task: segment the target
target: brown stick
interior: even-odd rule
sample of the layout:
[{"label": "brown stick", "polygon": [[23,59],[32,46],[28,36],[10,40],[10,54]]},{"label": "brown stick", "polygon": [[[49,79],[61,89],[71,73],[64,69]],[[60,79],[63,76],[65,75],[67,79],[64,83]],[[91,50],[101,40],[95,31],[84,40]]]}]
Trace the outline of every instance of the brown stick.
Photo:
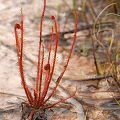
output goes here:
[{"label": "brown stick", "polygon": [[108,75],[101,75],[90,78],[81,79],[77,80],[69,80],[67,81],[78,82],[82,82],[91,81],[92,80],[93,81],[100,80],[108,78],[112,78],[112,75],[110,74]]}]

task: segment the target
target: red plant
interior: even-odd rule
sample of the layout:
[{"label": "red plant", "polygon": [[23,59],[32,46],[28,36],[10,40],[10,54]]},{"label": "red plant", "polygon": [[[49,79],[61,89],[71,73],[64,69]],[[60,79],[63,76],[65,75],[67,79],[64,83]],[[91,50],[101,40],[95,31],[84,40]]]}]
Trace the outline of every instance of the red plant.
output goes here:
[{"label": "red plant", "polygon": [[[44,6],[41,18],[40,25],[40,39],[39,44],[38,57],[37,74],[36,83],[36,87],[34,90],[34,94],[33,96],[27,85],[25,79],[24,75],[23,62],[23,30],[24,32],[23,25],[23,19],[22,8],[21,11],[21,23],[17,23],[16,22],[14,30],[15,29],[16,47],[18,59],[19,68],[22,84],[23,87],[25,91],[28,101],[28,103],[24,103],[24,104],[33,108],[31,111],[29,118],[29,120],[31,120],[34,113],[36,109],[43,110],[52,107],[57,104],[66,100],[74,96],[76,92],[76,90],[73,95],[66,98],[55,103],[50,105],[46,105],[46,103],[51,97],[54,93],[62,78],[65,72],[69,62],[72,52],[74,44],[76,39],[77,23],[77,16],[78,15],[74,14],[76,19],[75,29],[74,33],[74,37],[71,49],[65,66],[63,71],[57,79],[56,84],[52,91],[46,99],[45,98],[49,89],[49,87],[53,74],[55,66],[57,50],[58,42],[58,37],[57,24],[55,16],[51,16],[51,18],[54,22],[55,26],[56,37],[56,41],[54,53],[53,62],[51,66],[50,61],[51,50],[53,39],[53,26],[52,29],[52,36],[50,45],[49,50],[48,60],[47,64],[43,66],[44,60],[44,46],[42,43],[41,37],[42,35],[42,24],[45,11],[46,5],[46,0],[44,0]],[[43,72],[44,69],[46,73],[45,76],[43,91],[41,88],[42,82],[43,76],[42,78]],[[19,29],[21,33],[20,35],[22,36],[18,36],[18,29]]]}]

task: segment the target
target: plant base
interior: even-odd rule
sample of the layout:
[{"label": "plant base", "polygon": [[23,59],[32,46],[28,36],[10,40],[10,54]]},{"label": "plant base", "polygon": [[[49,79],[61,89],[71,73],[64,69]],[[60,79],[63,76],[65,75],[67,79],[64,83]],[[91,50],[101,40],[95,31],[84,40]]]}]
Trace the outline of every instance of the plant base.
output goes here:
[{"label": "plant base", "polygon": [[[47,120],[47,115],[45,111],[46,110],[36,110],[33,115],[32,118],[32,120]],[[27,106],[24,104],[22,104],[22,116],[21,120],[27,120],[29,118],[32,108]]]}]

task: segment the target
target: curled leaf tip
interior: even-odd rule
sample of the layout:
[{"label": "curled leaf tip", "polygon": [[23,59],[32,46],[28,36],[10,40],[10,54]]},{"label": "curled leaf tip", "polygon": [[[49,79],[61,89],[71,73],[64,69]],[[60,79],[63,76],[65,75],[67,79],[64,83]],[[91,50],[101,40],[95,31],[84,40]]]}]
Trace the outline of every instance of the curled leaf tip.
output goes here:
[{"label": "curled leaf tip", "polygon": [[54,17],[52,14],[51,19],[55,19],[55,15]]},{"label": "curled leaf tip", "polygon": [[50,68],[50,64],[46,64],[44,67],[45,70],[49,70]]},{"label": "curled leaf tip", "polygon": [[16,23],[15,26],[18,30],[19,29],[21,28],[20,24]]}]

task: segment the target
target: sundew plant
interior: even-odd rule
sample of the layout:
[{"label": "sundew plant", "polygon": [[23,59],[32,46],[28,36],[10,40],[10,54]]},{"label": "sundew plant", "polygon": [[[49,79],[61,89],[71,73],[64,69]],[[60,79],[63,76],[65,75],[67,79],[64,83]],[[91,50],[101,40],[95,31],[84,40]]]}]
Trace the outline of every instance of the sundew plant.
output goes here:
[{"label": "sundew plant", "polygon": [[[65,65],[63,66],[64,68],[60,75],[58,77],[56,81],[56,84],[50,94],[48,96],[47,94],[49,90],[49,86],[51,82],[54,71],[56,61],[56,57],[58,45],[58,38],[57,23],[56,18],[53,14],[51,17],[54,23],[54,25],[52,28],[52,32],[51,41],[49,45],[49,53],[47,59],[47,64],[44,65],[44,45],[42,42],[42,27],[43,19],[45,12],[46,4],[46,0],[44,0],[44,6],[41,17],[40,22],[40,37],[38,53],[37,73],[36,81],[35,89],[34,87],[32,92],[29,88],[26,82],[24,74],[23,59],[23,46],[24,40],[23,35],[24,37],[23,17],[22,8],[21,9],[21,21],[20,23],[16,23],[14,28],[15,30],[16,48],[18,60],[19,69],[21,78],[22,85],[25,92],[27,98],[27,102],[24,102],[25,105],[31,108],[31,111],[28,119],[31,120],[33,116],[33,115],[36,111],[41,111],[45,109],[50,108],[57,104],[66,100],[74,96],[76,92],[76,89],[73,95],[63,99],[53,104],[49,105],[48,106],[47,102],[51,97],[54,93],[58,86],[66,70],[71,57],[76,38],[77,25],[78,21],[77,20],[77,16],[75,12],[72,13],[75,15],[75,26],[73,42],[69,53],[68,58]],[[53,59],[52,63],[50,63],[51,55],[51,51],[53,44],[53,32],[55,28],[55,36],[56,34],[55,43],[55,47],[54,52]],[[43,80],[43,72],[45,72],[45,77]],[[43,88],[42,87],[42,82],[44,83]],[[18,34],[18,30],[19,32],[21,34]]]}]

